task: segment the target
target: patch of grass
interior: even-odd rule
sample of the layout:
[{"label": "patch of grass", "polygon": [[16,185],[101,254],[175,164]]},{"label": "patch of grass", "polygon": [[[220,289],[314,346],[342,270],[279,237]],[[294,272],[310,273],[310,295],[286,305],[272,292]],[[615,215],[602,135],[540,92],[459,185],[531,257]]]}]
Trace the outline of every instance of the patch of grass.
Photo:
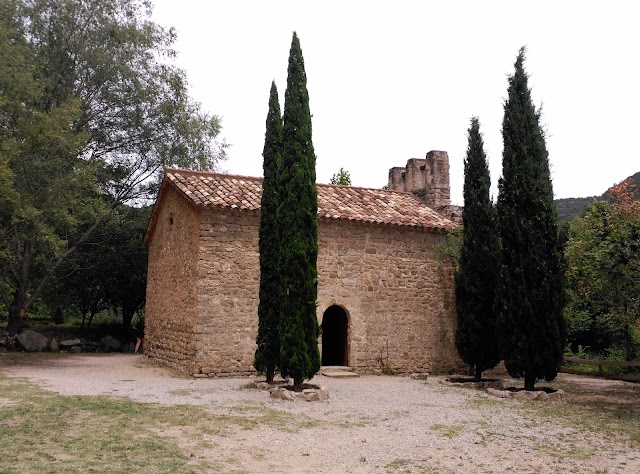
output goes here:
[{"label": "patch of grass", "polygon": [[170,395],[181,396],[190,396],[194,394],[194,391],[190,389],[175,389],[177,390],[172,390],[168,392]]},{"label": "patch of grass", "polygon": [[140,404],[125,400],[114,400],[107,397],[65,397],[43,391],[23,381],[0,376],[0,388],[5,398],[16,400],[15,404],[0,407],[0,418],[4,420],[0,427],[0,439],[8,440],[12,449],[4,450],[3,465],[11,466],[12,472],[100,472],[108,467],[114,471],[122,472],[143,469],[147,472],[164,472],[171,471],[194,472],[215,467],[209,463],[190,459],[173,440],[157,435],[153,429],[169,424],[184,424],[198,416],[197,410],[180,407],[168,412],[157,406]]},{"label": "patch of grass", "polygon": [[9,470],[0,469],[4,473],[42,473],[49,472],[72,473],[78,472],[97,473],[109,470],[115,472],[218,472],[229,468],[231,460],[213,459],[204,452],[215,447],[214,436],[225,436],[239,429],[251,430],[263,424],[285,430],[302,428],[307,419],[263,407],[232,407],[225,415],[213,414],[202,407],[187,405],[168,406],[135,402],[129,399],[104,396],[64,396],[43,390],[24,380],[0,375],[0,391],[3,401],[0,405],[0,438],[10,449],[3,449],[2,466],[10,466]]},{"label": "patch of grass", "polygon": [[464,428],[464,425],[453,425],[435,424],[431,425],[431,429],[440,433],[444,436],[450,438],[454,438],[458,436]]},{"label": "patch of grass", "polygon": [[364,419],[358,419],[360,420],[350,421],[342,421],[334,425],[338,426],[342,428],[364,427],[369,425],[372,421]]},{"label": "patch of grass", "polygon": [[7,367],[17,365],[36,365],[45,363],[59,358],[68,357],[68,354],[47,352],[5,352],[0,354],[0,365]]},{"label": "patch of grass", "polygon": [[392,364],[390,362],[386,362],[381,366],[383,374],[392,376],[396,375],[396,371]]},{"label": "patch of grass", "polygon": [[535,418],[537,424],[550,422],[575,428],[581,433],[577,435],[581,438],[592,436],[604,441],[627,444],[635,449],[640,449],[640,418],[636,404],[599,400],[579,400],[560,403],[544,403],[533,401],[518,405],[517,410]]},{"label": "patch of grass", "polygon": [[406,459],[400,458],[389,463],[385,466],[385,470],[389,473],[402,472],[417,472],[423,474],[437,474],[450,471],[434,467],[430,465],[425,461],[416,462]]},{"label": "patch of grass", "polygon": [[569,458],[582,460],[590,458],[598,454],[598,448],[589,448],[578,446],[574,443],[566,442],[559,445],[545,441],[547,442],[539,442],[534,445],[534,448],[538,453],[547,455],[554,459],[564,459]]},{"label": "patch of grass", "polygon": [[397,459],[387,464],[387,469],[395,470],[408,468],[412,463],[409,460],[405,459]]},{"label": "patch of grass", "polygon": [[504,404],[504,400],[494,397],[484,396],[476,397],[471,399],[467,402],[469,407],[474,408],[492,407],[503,406]]}]

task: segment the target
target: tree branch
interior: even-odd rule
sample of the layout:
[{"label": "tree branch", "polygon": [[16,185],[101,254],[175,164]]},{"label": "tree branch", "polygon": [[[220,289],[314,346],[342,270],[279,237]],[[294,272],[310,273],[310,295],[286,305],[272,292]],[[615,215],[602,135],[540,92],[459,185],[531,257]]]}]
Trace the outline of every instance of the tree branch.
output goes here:
[{"label": "tree branch", "polygon": [[39,295],[47,282],[62,262],[71,254],[76,250],[78,246],[85,242],[102,223],[109,219],[116,207],[120,205],[120,202],[115,202],[109,209],[109,210],[99,217],[93,225],[88,229],[61,255],[43,277],[27,301],[24,305],[25,310],[30,307]]},{"label": "tree branch", "polygon": [[9,300],[3,289],[0,286],[0,296],[8,311],[10,304]]}]

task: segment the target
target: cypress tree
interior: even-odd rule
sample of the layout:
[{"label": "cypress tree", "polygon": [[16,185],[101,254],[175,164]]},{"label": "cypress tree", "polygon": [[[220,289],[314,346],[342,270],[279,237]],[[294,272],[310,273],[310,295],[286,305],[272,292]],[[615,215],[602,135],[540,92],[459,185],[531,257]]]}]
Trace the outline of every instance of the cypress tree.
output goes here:
[{"label": "cypress tree", "polygon": [[314,377],[320,367],[320,356],[317,343],[318,327],[316,312],[317,286],[317,197],[315,163],[315,155],[312,140],[312,128],[304,62],[297,34],[294,32],[289,56],[287,86],[285,94],[283,138],[283,159],[281,187],[282,192],[278,215],[281,232],[280,238],[281,250],[279,265],[282,280],[283,296],[279,323],[280,343],[280,370],[282,375],[292,377],[295,391],[301,391],[303,379]]},{"label": "cypress tree", "polygon": [[462,248],[458,267],[455,276],[457,319],[456,346],[461,357],[466,363],[475,367],[475,379],[480,382],[483,371],[495,367],[500,360],[499,350],[495,333],[495,313],[493,307],[498,270],[499,246],[495,222],[495,210],[490,198],[490,175],[478,118],[473,117],[468,132],[468,145],[464,168],[464,195]]},{"label": "cypress tree", "polygon": [[515,72],[509,79],[508,98],[504,106],[503,133],[503,174],[499,184],[499,195],[497,204],[498,226],[502,249],[495,306],[498,317],[497,333],[502,357],[508,372],[513,378],[525,377],[525,390],[533,390],[538,379],[553,380],[556,376],[563,359],[565,331],[562,309],[564,303],[562,243],[559,236],[548,158],[544,135],[539,123],[540,116],[532,104],[527,74],[524,69],[525,49],[521,48],[515,64]]},{"label": "cypress tree", "polygon": [[254,358],[254,365],[257,371],[266,373],[266,383],[272,383],[275,371],[279,364],[280,352],[278,326],[282,294],[279,275],[278,262],[280,251],[277,211],[280,200],[279,172],[282,160],[282,141],[283,127],[276,85],[272,82],[270,93],[263,153],[263,169],[264,177],[262,189],[260,225],[259,231],[260,275],[257,347]]}]

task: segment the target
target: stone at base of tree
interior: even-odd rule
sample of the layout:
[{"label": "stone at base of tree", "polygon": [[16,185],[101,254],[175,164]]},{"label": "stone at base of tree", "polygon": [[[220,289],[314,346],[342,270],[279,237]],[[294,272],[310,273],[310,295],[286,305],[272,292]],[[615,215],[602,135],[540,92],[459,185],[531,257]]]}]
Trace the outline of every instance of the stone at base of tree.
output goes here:
[{"label": "stone at base of tree", "polygon": [[51,352],[58,352],[59,350],[59,344],[56,338],[54,336],[49,343],[49,348]]},{"label": "stone at base of tree", "polygon": [[294,392],[292,392],[284,388],[275,388],[269,391],[271,396],[269,397],[276,399],[284,400],[293,401],[296,399]]},{"label": "stone at base of tree", "polygon": [[265,381],[260,379],[256,379],[256,381],[245,383],[241,388],[248,389],[269,390],[273,388],[277,388],[287,384],[287,382],[283,380],[276,381],[275,380],[273,384],[269,384]]},{"label": "stone at base of tree", "polygon": [[515,391],[507,390],[501,390],[490,388],[486,390],[488,394],[500,398],[509,398],[519,400],[557,401],[560,401],[566,399],[566,394],[562,389],[558,389],[557,391],[549,393],[543,390],[526,391],[524,390]]},{"label": "stone at base of tree", "polygon": [[59,344],[61,348],[67,348],[75,346],[79,346],[81,344],[81,340],[77,338],[73,339],[72,339],[61,341]]},{"label": "stone at base of tree", "polygon": [[490,388],[486,390],[488,394],[498,398],[510,398],[511,396],[511,392]]},{"label": "stone at base of tree", "polygon": [[100,345],[107,351],[113,351],[118,350],[120,349],[122,345],[120,341],[109,335],[105,335],[100,341]]},{"label": "stone at base of tree", "polygon": [[308,390],[303,390],[303,392],[302,393],[306,401],[318,401],[320,400],[319,395],[317,391],[306,389]]},{"label": "stone at base of tree", "polygon": [[425,381],[428,379],[429,375],[429,373],[414,373],[410,375],[410,378],[413,380],[421,380]]},{"label": "stone at base of tree", "polygon": [[47,337],[35,331],[27,329],[19,334],[17,337],[17,339],[20,344],[26,351],[33,352],[41,352],[47,348],[49,344],[49,341]]},{"label": "stone at base of tree", "polygon": [[289,386],[288,388],[282,387],[274,387],[269,390],[270,396],[271,398],[291,401],[299,400],[312,401],[326,401],[329,397],[329,392],[327,388],[323,386],[317,386],[312,388],[305,388],[300,392],[294,392]]},{"label": "stone at base of tree", "polygon": [[504,388],[502,380],[494,379],[482,380],[478,382],[471,379],[467,379],[458,377],[451,377],[443,379],[445,380],[443,382],[441,379],[440,383],[449,383],[458,386],[480,390],[484,390],[491,389],[501,390]]}]

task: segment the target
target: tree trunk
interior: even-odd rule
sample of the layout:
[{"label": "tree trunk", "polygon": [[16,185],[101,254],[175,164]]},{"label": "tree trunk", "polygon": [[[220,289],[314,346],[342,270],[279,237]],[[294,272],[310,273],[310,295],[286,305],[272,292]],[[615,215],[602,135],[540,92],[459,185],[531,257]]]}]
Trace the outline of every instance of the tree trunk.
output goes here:
[{"label": "tree trunk", "polygon": [[266,382],[269,384],[273,384],[274,377],[275,373],[275,367],[270,365],[267,366],[266,375]]},{"label": "tree trunk", "polygon": [[19,332],[22,328],[24,324],[23,318],[20,315],[20,308],[16,306],[12,305],[9,308],[9,316],[7,326],[7,331],[10,336],[13,336]]},{"label": "tree trunk", "polygon": [[122,309],[123,325],[123,329],[127,330],[131,327],[131,323],[135,312],[128,308],[123,307]]},{"label": "tree trunk", "polygon": [[96,313],[92,308],[87,324],[87,328],[90,328],[93,320]]},{"label": "tree trunk", "polygon": [[624,328],[625,350],[626,355],[625,357],[626,361],[630,361],[634,360],[634,356],[635,356],[633,348],[632,338],[630,325],[627,323]]},{"label": "tree trunk", "polygon": [[24,297],[20,297],[20,293],[16,292],[12,301],[8,308],[9,312],[7,327],[7,331],[10,336],[13,336],[19,332],[20,332],[24,325],[25,309],[24,304]]},{"label": "tree trunk", "polygon": [[480,382],[482,377],[482,372],[481,368],[479,364],[478,363],[475,367],[475,379],[473,379],[477,382]]},{"label": "tree trunk", "polygon": [[525,380],[524,389],[527,391],[533,391],[535,390],[534,385],[535,387],[536,377],[533,377],[535,376],[525,374]]},{"label": "tree trunk", "polygon": [[304,380],[302,376],[295,376],[294,379],[294,383],[293,387],[295,392],[302,392],[302,386],[303,380]]}]

